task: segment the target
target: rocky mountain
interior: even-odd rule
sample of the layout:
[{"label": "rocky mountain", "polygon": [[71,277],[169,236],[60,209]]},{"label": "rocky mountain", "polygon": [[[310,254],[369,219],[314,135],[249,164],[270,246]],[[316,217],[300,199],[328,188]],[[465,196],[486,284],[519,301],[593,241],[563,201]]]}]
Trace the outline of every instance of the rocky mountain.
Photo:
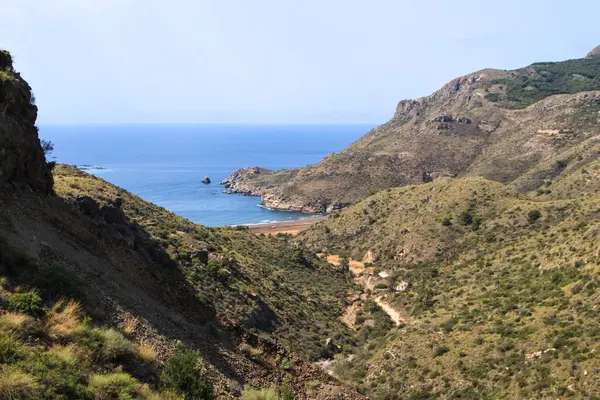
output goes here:
[{"label": "rocky mountain", "polygon": [[599,46],[595,48],[585,57],[588,58],[594,57],[596,56],[600,56],[600,46]]},{"label": "rocky mountain", "polygon": [[35,126],[36,110],[28,84],[13,70],[9,53],[0,52],[0,174],[0,397],[36,399],[205,399],[261,396],[303,399],[357,399],[364,398],[310,363],[354,346],[354,335],[338,318],[342,311],[344,295],[351,282],[345,271],[323,262],[285,238],[258,237],[243,229],[221,229],[201,227],[74,167],[47,163]]},{"label": "rocky mountain", "polygon": [[[441,177],[481,176],[494,181],[513,184],[520,190],[529,190],[542,186],[545,180],[558,176],[569,163],[582,161],[573,159],[574,154],[597,143],[600,132],[600,57],[596,57],[597,48],[585,58],[560,62],[536,63],[522,69],[511,71],[487,69],[453,80],[432,95],[414,100],[403,100],[398,104],[394,117],[388,122],[374,129],[340,153],[330,155],[317,164],[290,171],[270,171],[254,168],[258,173],[249,173],[246,169],[231,175],[229,191],[262,196],[262,204],[268,208],[314,212],[330,212],[344,207],[381,189],[428,182]],[[594,160],[594,155],[586,153],[587,161]]]}]

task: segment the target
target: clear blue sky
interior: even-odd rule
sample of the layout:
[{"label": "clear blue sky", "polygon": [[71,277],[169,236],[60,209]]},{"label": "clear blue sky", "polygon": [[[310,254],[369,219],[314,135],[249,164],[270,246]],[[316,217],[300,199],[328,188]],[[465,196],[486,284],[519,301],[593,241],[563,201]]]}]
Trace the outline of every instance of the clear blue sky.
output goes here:
[{"label": "clear blue sky", "polygon": [[383,122],[391,117],[398,100],[428,95],[453,78],[486,67],[512,69],[532,62],[582,57],[600,42],[600,0],[526,0],[482,1],[410,0],[169,0],[0,0],[0,45],[13,53],[17,68],[34,88],[40,110],[39,123],[202,122],[270,123]]}]

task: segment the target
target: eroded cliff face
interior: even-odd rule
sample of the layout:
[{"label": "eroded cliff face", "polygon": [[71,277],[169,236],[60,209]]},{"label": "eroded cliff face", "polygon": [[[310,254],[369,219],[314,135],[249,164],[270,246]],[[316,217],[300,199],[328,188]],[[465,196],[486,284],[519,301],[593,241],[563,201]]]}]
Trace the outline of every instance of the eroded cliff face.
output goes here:
[{"label": "eroded cliff face", "polygon": [[33,96],[29,85],[13,68],[11,55],[7,52],[0,49],[0,186],[8,185],[28,187],[33,190],[48,193],[52,190],[52,176],[39,140],[38,131],[35,125],[37,117],[37,108],[34,104]]}]

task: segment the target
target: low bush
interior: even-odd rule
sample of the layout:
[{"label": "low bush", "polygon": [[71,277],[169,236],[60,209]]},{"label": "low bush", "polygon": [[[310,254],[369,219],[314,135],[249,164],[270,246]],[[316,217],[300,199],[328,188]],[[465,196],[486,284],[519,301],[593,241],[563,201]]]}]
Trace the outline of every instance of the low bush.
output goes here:
[{"label": "low bush", "polygon": [[132,354],[136,352],[135,345],[130,341],[121,333],[113,329],[103,332],[104,340],[101,352],[101,354],[105,360],[116,360]]},{"label": "low bush", "polygon": [[168,359],[164,366],[160,379],[162,385],[165,389],[174,391],[184,396],[185,400],[210,400],[215,398],[214,394],[213,385],[210,379],[201,371],[199,355],[198,351],[181,351]]},{"label": "low bush", "polygon": [[88,388],[90,396],[98,400],[123,399],[132,399],[137,398],[136,394],[141,386],[139,382],[126,373],[112,373],[110,374],[95,374],[90,377]]},{"label": "low bush", "polygon": [[530,210],[527,215],[527,216],[529,223],[533,223],[540,219],[542,215],[540,211],[541,210],[533,209],[535,210]]},{"label": "low bush", "polygon": [[438,357],[443,355],[449,352],[451,350],[446,346],[440,346],[436,348],[433,355],[434,357]]},{"label": "low bush", "polygon": [[268,388],[266,389],[258,390],[250,388],[245,388],[242,394],[242,398],[245,400],[278,400],[278,393],[273,389]]},{"label": "low bush", "polygon": [[24,349],[23,345],[10,334],[2,332],[0,332],[0,364],[6,364],[15,362],[19,360],[24,357]]},{"label": "low bush", "polygon": [[16,399],[37,399],[42,398],[40,386],[31,375],[25,373],[17,368],[5,367],[0,370],[0,398],[9,400]]},{"label": "low bush", "polygon": [[24,313],[28,314],[35,317],[40,317],[44,315],[45,311],[43,307],[43,302],[37,291],[33,290],[21,293],[17,293],[12,296],[8,299],[8,308],[10,311]]},{"label": "low bush", "polygon": [[32,285],[39,289],[41,294],[46,298],[53,299],[66,298],[75,299],[79,299],[83,298],[83,293],[81,281],[73,272],[62,265],[58,264],[51,264],[36,271],[36,275],[33,281]]}]

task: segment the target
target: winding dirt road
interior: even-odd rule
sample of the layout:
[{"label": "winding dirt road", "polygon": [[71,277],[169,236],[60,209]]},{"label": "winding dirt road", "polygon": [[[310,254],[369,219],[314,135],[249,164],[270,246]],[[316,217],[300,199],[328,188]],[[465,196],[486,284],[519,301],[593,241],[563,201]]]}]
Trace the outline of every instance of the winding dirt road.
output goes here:
[{"label": "winding dirt road", "polygon": [[[373,280],[368,278],[374,277],[374,267],[365,267],[365,263],[357,260],[349,259],[349,269],[355,276],[355,282],[363,287],[365,292],[374,286]],[[347,307],[342,319],[350,328],[355,329],[354,322],[359,302],[368,299],[368,296],[363,292],[352,304]],[[373,299],[391,318],[398,327],[406,322],[400,313],[383,300],[383,296],[380,296]],[[329,263],[338,266],[342,264],[342,258],[338,255],[327,255],[326,258]],[[324,257],[324,254],[319,254],[320,257]]]}]

